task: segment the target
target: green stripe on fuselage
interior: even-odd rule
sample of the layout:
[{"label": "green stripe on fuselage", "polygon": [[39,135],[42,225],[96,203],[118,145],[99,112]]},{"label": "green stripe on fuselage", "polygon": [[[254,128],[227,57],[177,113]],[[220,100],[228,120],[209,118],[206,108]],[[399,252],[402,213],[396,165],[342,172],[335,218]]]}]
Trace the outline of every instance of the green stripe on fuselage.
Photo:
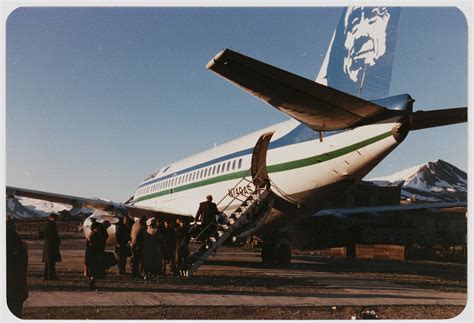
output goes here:
[{"label": "green stripe on fuselage", "polygon": [[[379,135],[351,145],[322,154],[301,159],[278,164],[267,166],[268,173],[275,173],[309,166],[337,158],[374,143],[391,136],[391,131]],[[251,175],[250,170],[244,170],[207,179],[193,183],[182,185],[177,187],[146,195],[139,198],[134,202],[138,202],[162,196],[187,190],[220,182],[246,177]]]}]

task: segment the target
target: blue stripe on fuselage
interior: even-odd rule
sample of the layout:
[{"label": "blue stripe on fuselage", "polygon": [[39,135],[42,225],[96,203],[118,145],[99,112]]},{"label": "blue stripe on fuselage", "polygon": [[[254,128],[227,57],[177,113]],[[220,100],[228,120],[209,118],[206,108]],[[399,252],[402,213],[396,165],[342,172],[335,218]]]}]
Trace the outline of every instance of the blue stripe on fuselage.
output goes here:
[{"label": "blue stripe on fuselage", "polygon": [[[303,124],[299,124],[292,130],[282,137],[270,143],[268,149],[270,150],[308,141],[318,139],[318,134],[310,128]],[[174,172],[159,178],[152,179],[141,184],[137,188],[141,188],[145,186],[166,180],[175,176],[178,176],[199,169],[240,157],[247,155],[252,154],[254,148],[252,147],[220,157],[214,159],[176,172]],[[346,130],[340,130],[338,131],[325,132],[324,137],[331,136]]]}]

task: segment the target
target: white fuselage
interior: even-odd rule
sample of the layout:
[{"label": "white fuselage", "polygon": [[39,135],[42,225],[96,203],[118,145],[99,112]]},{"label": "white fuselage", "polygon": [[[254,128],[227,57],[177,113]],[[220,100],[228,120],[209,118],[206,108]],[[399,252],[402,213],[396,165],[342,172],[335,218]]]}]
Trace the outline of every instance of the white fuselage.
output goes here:
[{"label": "white fuselage", "polygon": [[[232,206],[224,211],[229,213],[241,203],[237,200],[232,201],[232,197],[239,193],[245,196],[252,188],[250,170],[253,149],[260,136],[268,132],[274,132],[267,154],[267,168],[274,192],[281,196],[288,197],[301,206],[298,214],[283,214],[276,211],[264,222],[269,223],[275,219],[284,217],[287,223],[312,214],[319,210],[325,202],[338,196],[342,189],[347,189],[360,180],[400,143],[392,136],[392,131],[398,124],[398,117],[385,121],[349,130],[324,134],[321,142],[318,134],[293,119],[271,126],[174,163],[161,169],[152,177],[140,184],[134,196],[134,204],[182,214],[194,215],[201,201],[209,194],[213,195],[215,201],[220,209],[231,202]],[[240,182],[244,176],[248,181]]]}]

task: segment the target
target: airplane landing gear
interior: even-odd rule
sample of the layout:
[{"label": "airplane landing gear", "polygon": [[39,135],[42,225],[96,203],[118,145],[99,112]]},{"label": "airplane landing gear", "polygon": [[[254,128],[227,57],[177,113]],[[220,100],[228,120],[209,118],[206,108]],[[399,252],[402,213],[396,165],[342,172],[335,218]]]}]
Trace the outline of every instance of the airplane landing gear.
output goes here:
[{"label": "airplane landing gear", "polygon": [[291,261],[291,248],[290,243],[288,238],[283,235],[278,231],[274,231],[269,235],[263,237],[263,240],[261,254],[262,262],[265,264],[271,264],[275,262],[282,264],[289,264]]}]

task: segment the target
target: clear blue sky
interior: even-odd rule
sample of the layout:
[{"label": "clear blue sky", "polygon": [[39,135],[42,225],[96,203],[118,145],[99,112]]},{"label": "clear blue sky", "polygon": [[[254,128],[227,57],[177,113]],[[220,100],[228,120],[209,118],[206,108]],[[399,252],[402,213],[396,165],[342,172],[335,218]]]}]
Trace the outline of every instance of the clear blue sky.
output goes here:
[{"label": "clear blue sky", "polygon": [[[206,63],[218,52],[227,47],[311,79],[315,78],[342,10],[337,8],[41,8],[22,8],[13,12],[7,22],[6,63],[6,180],[9,185],[88,197],[96,196],[119,200],[126,200],[144,177],[161,166],[258,129],[288,119],[282,113],[247,94],[205,69]],[[463,14],[455,8],[406,8],[402,10],[392,78],[391,94],[409,93],[415,100],[415,110],[467,106],[467,26]],[[405,168],[440,158],[467,171],[467,128],[465,124],[412,132],[402,145],[377,167],[369,176],[386,175]]]}]

